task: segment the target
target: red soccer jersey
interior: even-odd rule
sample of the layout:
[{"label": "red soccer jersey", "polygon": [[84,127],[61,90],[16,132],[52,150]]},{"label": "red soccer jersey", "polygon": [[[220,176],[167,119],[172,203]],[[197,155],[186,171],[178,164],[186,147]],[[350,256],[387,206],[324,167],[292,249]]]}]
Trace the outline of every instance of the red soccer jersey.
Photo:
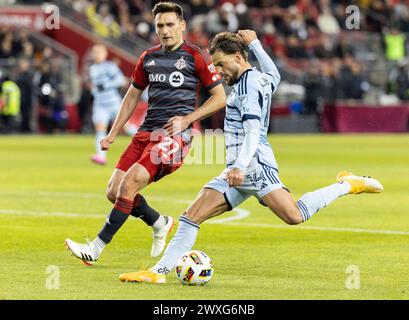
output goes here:
[{"label": "red soccer jersey", "polygon": [[138,61],[131,78],[133,85],[137,88],[143,90],[149,85],[149,90],[148,111],[144,122],[140,129],[146,131],[151,131],[161,128],[172,116],[183,116],[193,111],[196,107],[198,94],[201,84],[208,90],[221,83],[221,77],[216,71],[207,52],[192,44],[185,41],[180,47],[173,51],[167,51],[159,45],[143,52]]}]

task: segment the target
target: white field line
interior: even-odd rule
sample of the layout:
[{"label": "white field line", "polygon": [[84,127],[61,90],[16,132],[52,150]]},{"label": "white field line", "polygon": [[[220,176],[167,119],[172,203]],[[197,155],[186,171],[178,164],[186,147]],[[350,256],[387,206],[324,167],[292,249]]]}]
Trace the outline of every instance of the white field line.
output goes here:
[{"label": "white field line", "polygon": [[[409,232],[405,231],[391,230],[383,230],[356,228],[347,228],[312,226],[294,226],[273,224],[269,224],[233,222],[232,221],[242,220],[250,215],[250,211],[240,208],[236,208],[232,210],[238,214],[231,217],[206,221],[205,223],[216,224],[224,223],[233,226],[257,227],[281,229],[304,230],[330,231],[337,232],[343,232],[366,233],[373,234],[396,235],[409,235]],[[10,210],[0,209],[0,215],[15,215],[36,216],[61,217],[84,218],[93,218],[100,219],[104,215],[96,213],[80,213],[58,212],[29,211],[25,210]],[[105,194],[90,193],[68,192],[26,191],[28,190],[20,191],[1,190],[2,196],[7,195],[22,195],[26,194],[50,197],[63,197],[86,198],[105,198]],[[157,201],[167,201],[177,203],[190,204],[191,200],[178,199],[163,197],[149,196],[149,199]]]},{"label": "white field line", "polygon": [[396,235],[409,235],[409,232],[405,231],[393,230],[379,230],[375,229],[353,228],[332,227],[312,226],[307,226],[299,225],[295,226],[285,225],[272,224],[252,223],[240,223],[234,222],[232,223],[228,223],[228,225],[254,227],[273,228],[277,229],[308,230],[326,231],[341,232],[367,233],[372,234]]},{"label": "white field line", "polygon": [[[33,191],[21,190],[23,191],[15,191],[5,190],[1,192],[2,196],[9,195],[26,195],[42,197],[49,197],[72,198],[88,199],[92,198],[99,199],[106,199],[104,194],[92,193],[66,192]],[[15,210],[0,210],[0,214],[28,215],[31,216],[49,216],[58,217],[89,218],[99,218],[103,215],[95,213],[76,213],[54,212],[31,211]],[[250,211],[239,208],[236,208],[231,211],[238,213],[237,215],[222,219],[217,219],[210,221],[213,223],[223,223],[243,219],[250,215]],[[190,204],[193,200],[177,199],[170,197],[149,196],[148,199],[155,201],[178,203],[186,204]]]},{"label": "white field line", "polygon": [[[23,216],[50,217],[57,217],[80,218],[91,218],[101,219],[105,215],[96,213],[83,213],[61,212],[48,212],[40,211],[18,210],[14,210],[0,209],[0,215],[19,215]],[[236,208],[231,211],[237,212],[237,215],[230,217],[222,219],[215,219],[208,222],[209,223],[225,223],[231,221],[243,219],[251,214],[249,211],[240,208]]]},{"label": "white field line", "polygon": [[[233,226],[265,228],[281,229],[304,230],[324,231],[335,232],[344,232],[363,233],[372,234],[395,235],[409,235],[409,232],[394,230],[378,230],[374,229],[352,228],[323,227],[319,226],[295,226],[271,224],[232,222],[231,221],[245,218],[250,214],[248,211],[237,207],[235,210],[238,214],[229,218],[210,220],[204,223],[215,224],[219,224],[223,223],[229,226]],[[28,211],[22,210],[0,210],[0,215],[13,215],[34,216],[38,217],[42,216],[53,217],[86,218],[97,219],[101,219],[104,215],[95,213],[79,213],[57,212]]]}]

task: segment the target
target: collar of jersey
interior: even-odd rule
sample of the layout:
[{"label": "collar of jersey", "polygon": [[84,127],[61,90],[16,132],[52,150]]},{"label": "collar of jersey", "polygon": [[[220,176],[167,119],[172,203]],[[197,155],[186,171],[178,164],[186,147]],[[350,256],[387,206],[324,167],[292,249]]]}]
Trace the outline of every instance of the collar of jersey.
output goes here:
[{"label": "collar of jersey", "polygon": [[175,49],[171,51],[166,50],[162,45],[162,51],[168,53],[176,52],[178,50],[185,44],[186,40],[184,40],[182,44],[178,47]]},{"label": "collar of jersey", "polygon": [[245,70],[235,82],[235,84],[239,83],[243,76],[248,72],[254,70],[254,68],[250,68],[246,70]]}]

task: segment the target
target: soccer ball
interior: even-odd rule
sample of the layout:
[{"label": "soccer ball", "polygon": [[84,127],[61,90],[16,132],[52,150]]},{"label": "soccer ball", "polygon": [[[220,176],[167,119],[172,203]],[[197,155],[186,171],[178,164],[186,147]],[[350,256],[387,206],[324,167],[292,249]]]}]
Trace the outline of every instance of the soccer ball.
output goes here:
[{"label": "soccer ball", "polygon": [[177,277],[183,284],[192,285],[202,285],[208,282],[212,277],[214,272],[211,260],[206,254],[201,251],[197,250],[190,250],[192,251],[185,252],[179,260],[177,265],[175,269]]}]

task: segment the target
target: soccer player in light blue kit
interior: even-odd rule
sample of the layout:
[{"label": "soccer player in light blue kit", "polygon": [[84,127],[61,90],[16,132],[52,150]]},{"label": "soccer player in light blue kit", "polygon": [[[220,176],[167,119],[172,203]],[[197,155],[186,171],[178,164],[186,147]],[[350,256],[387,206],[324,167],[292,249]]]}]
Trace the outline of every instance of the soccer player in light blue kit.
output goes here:
[{"label": "soccer player in light blue kit", "polygon": [[[234,86],[228,98],[224,126],[226,145],[227,167],[220,176],[213,179],[202,189],[197,198],[181,216],[177,232],[169,244],[161,260],[149,270],[120,274],[120,281],[139,282],[165,283],[167,274],[175,267],[179,258],[194,245],[200,224],[204,221],[234,208],[253,195],[287,224],[295,225],[306,221],[314,214],[339,197],[352,193],[356,194],[364,192],[377,193],[383,190],[382,186],[375,178],[356,176],[346,171],[338,173],[335,184],[304,194],[297,202],[279,179],[278,167],[271,147],[267,139],[271,100],[271,96],[276,90],[280,80],[280,75],[274,63],[264,50],[254,31],[248,30],[241,30],[236,34],[226,32],[218,34],[212,41],[210,47],[213,63],[228,85]],[[246,45],[254,53],[261,67],[261,72],[251,67],[247,60]]]},{"label": "soccer player in light blue kit", "polygon": [[95,142],[96,152],[90,159],[95,163],[103,165],[106,164],[106,151],[103,151],[100,146],[100,141],[106,136],[108,124],[115,119],[117,113],[118,113],[122,98],[118,90],[126,84],[126,80],[123,74],[117,65],[113,62],[107,60],[108,53],[106,48],[103,44],[98,44],[93,46],[91,54],[94,63],[89,68],[89,76],[92,84],[93,104],[92,119],[95,130]]}]

